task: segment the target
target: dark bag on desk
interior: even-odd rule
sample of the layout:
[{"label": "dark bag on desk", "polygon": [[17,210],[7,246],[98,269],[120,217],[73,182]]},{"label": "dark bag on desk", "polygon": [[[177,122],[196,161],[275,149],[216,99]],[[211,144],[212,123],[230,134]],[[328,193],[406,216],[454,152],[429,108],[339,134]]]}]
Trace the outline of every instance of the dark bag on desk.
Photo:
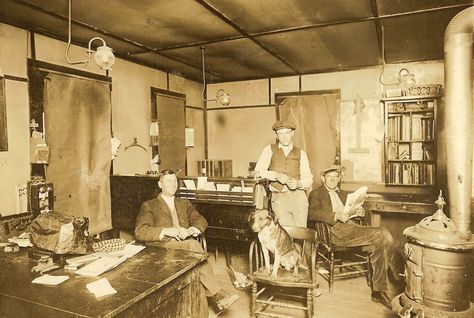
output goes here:
[{"label": "dark bag on desk", "polygon": [[47,212],[39,215],[33,220],[29,227],[31,241],[34,246],[43,249],[59,254],[88,254],[91,250],[88,234],[88,218],[64,215],[56,212]]}]

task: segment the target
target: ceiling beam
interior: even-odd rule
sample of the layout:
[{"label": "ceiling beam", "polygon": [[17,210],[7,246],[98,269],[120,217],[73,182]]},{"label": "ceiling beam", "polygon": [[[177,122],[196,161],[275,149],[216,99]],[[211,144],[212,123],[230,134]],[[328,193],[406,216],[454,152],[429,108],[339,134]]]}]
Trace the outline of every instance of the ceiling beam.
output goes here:
[{"label": "ceiling beam", "polygon": [[376,18],[374,22],[375,22],[376,33],[378,46],[379,50],[378,49],[379,55],[379,62],[382,58],[382,56],[381,51],[383,47],[382,38],[381,33],[382,35],[382,28],[381,23],[379,18],[378,20],[379,15],[378,12],[377,1],[375,0],[370,0],[371,7],[373,16]]},{"label": "ceiling beam", "polygon": [[232,27],[242,35],[250,40],[256,44],[261,48],[273,56],[291,69],[297,74],[301,74],[297,67],[296,67],[274,52],[265,46],[251,35],[218,10],[204,0],[194,0],[200,4],[209,11],[216,16]]},{"label": "ceiling beam", "polygon": [[[131,53],[129,52],[125,55],[130,55],[142,53],[149,52],[165,57],[174,61],[188,66],[196,69],[201,70],[200,66],[194,64],[169,55],[165,53],[162,53],[158,50],[120,36],[111,33],[107,31],[87,24],[76,20],[71,19],[71,23],[86,29],[91,30],[100,34],[142,49],[145,51]],[[11,0],[20,5],[28,7],[42,13],[47,14],[60,20],[68,22],[68,17],[66,17],[53,11],[43,8],[27,2],[23,0]],[[219,77],[223,77],[222,75],[211,71],[208,71],[209,74]],[[55,36],[56,39],[67,42],[67,39],[57,36]],[[42,30],[38,28],[35,28],[40,34]],[[31,25],[26,28],[32,30]],[[76,40],[75,43],[79,43]],[[85,45],[82,42],[81,45]]]}]

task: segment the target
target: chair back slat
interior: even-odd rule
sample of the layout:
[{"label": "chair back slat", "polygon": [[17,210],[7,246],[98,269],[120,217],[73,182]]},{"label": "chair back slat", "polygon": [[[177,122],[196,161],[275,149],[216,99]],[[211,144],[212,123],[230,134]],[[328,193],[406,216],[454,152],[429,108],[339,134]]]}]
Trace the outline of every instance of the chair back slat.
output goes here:
[{"label": "chair back slat", "polygon": [[316,222],[315,221],[316,232],[317,230],[318,239],[325,244],[329,246],[330,244],[331,246],[331,235],[330,228],[329,224],[328,224],[324,222],[318,222],[320,221]]}]

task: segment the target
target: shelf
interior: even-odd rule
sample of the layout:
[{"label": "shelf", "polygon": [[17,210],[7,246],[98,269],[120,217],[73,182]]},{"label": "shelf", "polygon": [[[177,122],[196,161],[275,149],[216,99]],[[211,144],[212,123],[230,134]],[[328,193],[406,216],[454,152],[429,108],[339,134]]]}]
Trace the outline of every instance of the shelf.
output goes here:
[{"label": "shelf", "polygon": [[420,142],[434,142],[434,140],[430,139],[432,140],[415,139],[411,139],[413,140],[389,140],[386,142],[393,143],[403,143]]},{"label": "shelf", "polygon": [[[389,186],[401,186],[424,187],[434,186],[436,183],[436,173],[437,169],[436,164],[436,138],[437,100],[441,95],[424,95],[422,96],[406,96],[386,98],[380,100],[384,103],[385,117],[385,151],[384,155],[385,171],[385,184]],[[404,159],[402,158],[426,158],[424,159]]]},{"label": "shelf", "polygon": [[404,186],[421,187],[425,187],[430,186],[428,187],[433,187],[436,185],[434,184],[408,184],[392,183],[385,183],[385,185],[390,186]]},{"label": "shelf", "polygon": [[428,159],[422,160],[414,160],[408,159],[410,160],[404,159],[388,159],[388,162],[404,162],[411,163],[415,162],[426,163],[434,163],[434,160],[426,160]]},{"label": "shelf", "polygon": [[[433,108],[426,108],[428,109],[412,110],[404,110],[398,111],[392,110],[388,111],[389,117],[390,115],[391,114],[397,114],[414,113],[421,113],[432,112],[433,110]],[[432,119],[435,117],[433,116],[428,116],[426,117],[422,117],[428,119]]]},{"label": "shelf", "polygon": [[432,100],[437,99],[441,97],[441,95],[416,95],[414,96],[408,96],[390,97],[382,98],[381,101],[384,102],[402,102],[413,101],[428,100]]}]

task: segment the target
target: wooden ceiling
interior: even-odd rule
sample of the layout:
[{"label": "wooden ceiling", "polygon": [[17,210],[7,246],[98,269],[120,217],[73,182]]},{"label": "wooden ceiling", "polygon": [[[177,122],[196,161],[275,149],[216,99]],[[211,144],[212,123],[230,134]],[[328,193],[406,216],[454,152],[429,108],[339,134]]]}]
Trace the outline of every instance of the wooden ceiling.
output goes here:
[{"label": "wooden ceiling", "polygon": [[[102,37],[118,57],[202,82],[201,46],[205,48],[206,83],[253,79],[363,68],[382,64],[382,47],[384,43],[385,63],[397,63],[443,59],[444,30],[449,22],[458,12],[474,4],[471,0],[286,0],[72,0],[72,43],[85,46],[94,35]],[[66,41],[68,37],[68,0],[0,0],[0,21],[9,24]]]}]

